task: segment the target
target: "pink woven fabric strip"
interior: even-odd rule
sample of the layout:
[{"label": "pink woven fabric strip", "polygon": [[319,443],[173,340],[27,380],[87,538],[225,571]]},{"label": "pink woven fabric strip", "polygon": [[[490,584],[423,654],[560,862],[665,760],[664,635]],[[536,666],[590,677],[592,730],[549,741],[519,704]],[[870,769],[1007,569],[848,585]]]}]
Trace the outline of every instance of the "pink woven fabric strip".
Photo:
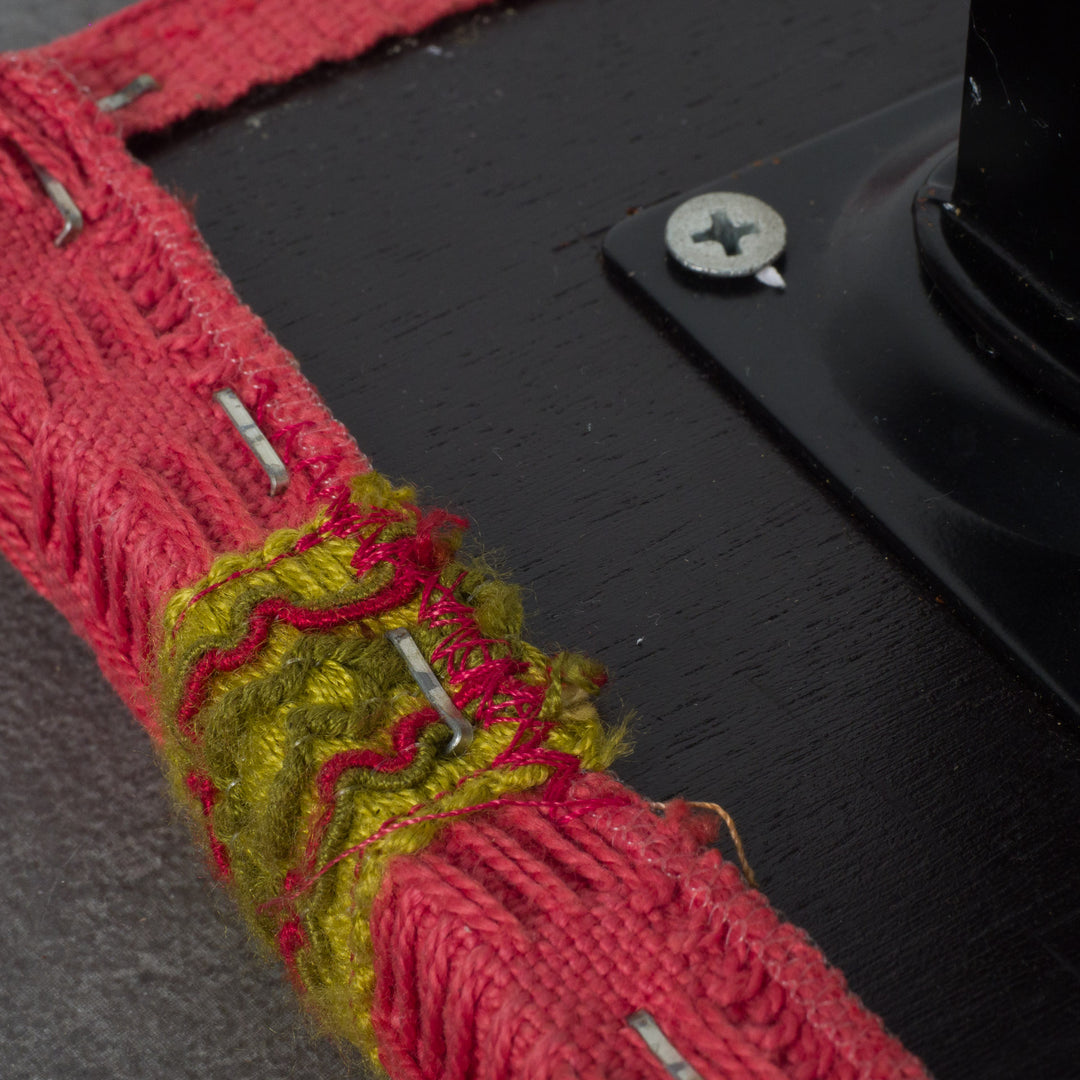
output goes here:
[{"label": "pink woven fabric strip", "polygon": [[[331,416],[289,355],[236,297],[183,209],[127,151],[114,122],[56,65],[31,55],[0,57],[0,280],[0,548],[35,587],[59,608],[95,651],[110,682],[151,731],[157,725],[147,687],[150,623],[166,595],[204,575],[217,554],[255,546],[274,528],[301,525],[347,478],[369,468],[350,436]],[[224,386],[237,391],[288,465],[293,479],[284,495],[270,497],[268,479],[211,394]],[[53,246],[62,219],[32,169],[36,164],[61,182],[81,210],[87,227],[63,248]]]},{"label": "pink woven fabric strip", "polygon": [[322,62],[353,58],[386,36],[416,33],[440,18],[480,6],[484,0],[336,0],[147,0],[41,50],[41,55],[59,63],[96,98],[110,94],[145,72],[153,76],[163,88],[132,103],[116,119],[124,135],[159,129],[197,110],[222,108],[258,84],[282,83]]},{"label": "pink woven fabric strip", "polygon": [[921,1065],[847,989],[844,979],[799,930],[782,920],[713,847],[717,821],[675,803],[663,815],[609,778],[592,774],[576,782],[569,798],[608,803],[584,816],[512,806],[448,828],[427,851],[392,863],[372,916],[379,984],[374,1020],[382,1035],[382,1058],[395,1080],[659,1080],[688,1073],[668,1072],[626,1020],[644,1009],[687,1063],[705,1080],[927,1080]]}]

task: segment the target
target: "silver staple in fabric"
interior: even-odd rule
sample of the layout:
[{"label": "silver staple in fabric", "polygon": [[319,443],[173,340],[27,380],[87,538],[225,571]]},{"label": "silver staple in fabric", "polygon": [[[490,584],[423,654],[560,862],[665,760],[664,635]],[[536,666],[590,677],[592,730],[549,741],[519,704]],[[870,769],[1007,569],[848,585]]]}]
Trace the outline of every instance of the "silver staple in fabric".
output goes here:
[{"label": "silver staple in fabric", "polygon": [[105,112],[117,111],[127,106],[147,92],[160,89],[159,83],[150,75],[142,73],[120,90],[98,99],[96,103],[99,110]]},{"label": "silver staple in fabric", "polygon": [[471,724],[454,704],[408,630],[404,628],[396,628],[387,632],[386,636],[401,655],[414,679],[422,692],[453,734],[444,751],[447,755],[457,756],[465,752],[471,744],[474,732]]},{"label": "silver staple in fabric", "polygon": [[55,247],[62,247],[71,239],[82,231],[84,223],[82,213],[63,184],[42,167],[31,161],[30,164],[43,189],[59,211],[64,223],[61,231],[54,239]]},{"label": "silver staple in fabric", "polygon": [[648,1048],[671,1076],[679,1080],[703,1080],[700,1075],[683,1057],[667,1038],[649,1012],[641,1010],[628,1017],[626,1023],[637,1032]]},{"label": "silver staple in fabric", "polygon": [[270,478],[270,495],[274,496],[282,494],[288,486],[289,474],[283,462],[235,392],[228,388],[217,391],[213,395]]}]

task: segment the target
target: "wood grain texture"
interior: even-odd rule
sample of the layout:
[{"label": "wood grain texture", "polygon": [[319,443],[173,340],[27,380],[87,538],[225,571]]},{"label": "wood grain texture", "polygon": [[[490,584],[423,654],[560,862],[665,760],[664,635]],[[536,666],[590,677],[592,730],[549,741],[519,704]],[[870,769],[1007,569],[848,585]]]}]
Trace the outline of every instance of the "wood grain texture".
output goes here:
[{"label": "wood grain texture", "polygon": [[[608,715],[634,710],[638,749],[618,772],[648,794],[719,801],[735,815],[766,893],[844,969],[855,988],[940,1078],[1073,1077],[1080,1048],[1079,758],[1075,724],[1058,716],[903,569],[789,453],[612,283],[599,260],[599,236],[628,211],[777,151],[957,73],[964,46],[963,2],[706,5],[690,0],[539,0],[449,22],[421,38],[256,96],[219,118],[199,118],[136,148],[166,184],[194,197],[200,227],[242,296],[264,316],[381,470],[423,483],[432,499],[463,510],[531,594],[533,637],[591,651],[611,668]],[[326,1044],[310,1044],[275,973],[253,958],[164,807],[150,754],[97,677],[88,655],[5,568],[0,693],[0,807],[11,841],[2,855],[7,919],[0,1031],[17,1050],[13,1076],[332,1076],[358,1067]],[[18,2],[20,33],[61,29],[79,4]]]}]

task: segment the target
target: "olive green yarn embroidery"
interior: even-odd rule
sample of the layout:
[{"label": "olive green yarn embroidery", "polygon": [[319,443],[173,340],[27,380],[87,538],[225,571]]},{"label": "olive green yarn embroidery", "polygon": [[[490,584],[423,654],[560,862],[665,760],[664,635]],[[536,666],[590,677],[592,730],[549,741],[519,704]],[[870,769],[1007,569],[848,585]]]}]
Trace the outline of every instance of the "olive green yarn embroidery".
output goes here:
[{"label": "olive green yarn embroidery", "polygon": [[[375,1052],[368,1016],[374,983],[368,916],[389,858],[420,850],[455,816],[520,798],[559,803],[577,771],[606,769],[620,750],[621,733],[604,731],[590,699],[604,679],[599,666],[576,654],[547,655],[521,640],[523,617],[518,591],[479,566],[454,559],[464,523],[441,512],[420,514],[411,493],[368,473],[307,529],[277,531],[258,552],[221,557],[203,581],[174,595],[165,612],[160,683],[166,763],[175,788],[205,826],[214,859],[258,937],[279,949],[326,1026]],[[428,704],[384,632],[406,626],[445,687],[475,727],[474,742],[460,758],[441,754],[449,733]]]}]

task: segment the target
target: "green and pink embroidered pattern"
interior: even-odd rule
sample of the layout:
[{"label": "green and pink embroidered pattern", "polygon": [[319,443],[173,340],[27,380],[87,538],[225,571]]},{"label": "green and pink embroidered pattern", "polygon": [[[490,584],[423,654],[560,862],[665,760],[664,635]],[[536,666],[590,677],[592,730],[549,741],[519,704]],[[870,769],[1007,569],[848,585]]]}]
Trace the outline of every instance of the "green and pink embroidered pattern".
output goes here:
[{"label": "green and pink embroidered pattern", "polygon": [[[309,529],[278,531],[255,555],[221,557],[206,580],[176,594],[167,606],[163,652],[163,750],[179,793],[188,795],[204,822],[214,862],[260,936],[277,944],[300,986],[325,1002],[345,1001],[343,1017],[324,1005],[324,1018],[337,1031],[366,1029],[373,982],[367,917],[388,858],[425,847],[442,823],[515,800],[577,814],[596,807],[596,800],[568,801],[570,785],[583,769],[604,769],[614,758],[619,739],[604,732],[589,699],[604,679],[598,666],[574,654],[547,656],[521,640],[522,614],[516,591],[480,568],[465,566],[453,558],[462,522],[442,512],[420,512],[409,495],[371,472],[354,481],[350,498],[339,498]],[[449,733],[384,634],[406,626],[477,735],[460,758],[441,754]]]}]

